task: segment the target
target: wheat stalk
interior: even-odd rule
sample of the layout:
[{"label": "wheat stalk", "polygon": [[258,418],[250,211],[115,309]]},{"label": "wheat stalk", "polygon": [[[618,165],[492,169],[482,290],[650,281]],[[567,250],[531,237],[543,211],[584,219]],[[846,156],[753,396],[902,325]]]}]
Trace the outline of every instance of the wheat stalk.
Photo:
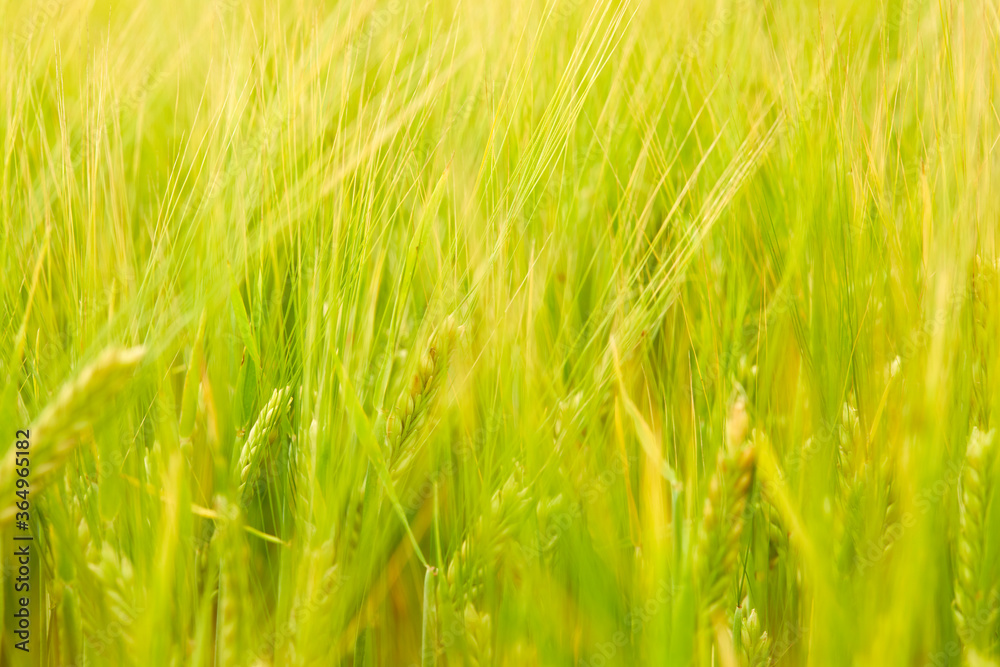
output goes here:
[{"label": "wheat stalk", "polygon": [[787,562],[789,550],[789,534],[782,522],[778,510],[769,502],[763,502],[762,508],[768,536],[769,560],[769,566],[772,570],[780,563]]},{"label": "wheat stalk", "polygon": [[240,642],[238,637],[240,621],[240,592],[234,570],[241,565],[232,559],[223,557],[220,561],[219,608],[219,628],[217,638],[217,653],[219,665],[223,667],[237,664],[237,653]]},{"label": "wheat stalk", "polygon": [[989,365],[994,356],[995,346],[991,338],[989,327],[991,319],[990,310],[995,301],[997,274],[995,265],[985,263],[979,255],[975,257],[972,275],[972,377],[971,408],[974,424],[986,427],[989,422]]},{"label": "wheat stalk", "polygon": [[436,583],[437,571],[433,568],[426,568],[423,592],[423,598],[421,632],[421,667],[433,667],[437,661],[437,624]]},{"label": "wheat stalk", "polygon": [[856,464],[856,445],[860,436],[860,426],[856,409],[846,400],[842,405],[840,421],[836,428],[838,440],[836,466],[837,478],[837,501],[833,527],[834,541],[837,551],[837,562],[841,572],[847,572],[855,562],[859,539],[861,538],[863,517],[861,502],[865,491],[865,476],[859,476]]},{"label": "wheat stalk", "polygon": [[60,606],[61,656],[62,664],[73,665],[82,664],[82,624],[80,614],[79,604],[73,587],[67,585],[63,588]]}]

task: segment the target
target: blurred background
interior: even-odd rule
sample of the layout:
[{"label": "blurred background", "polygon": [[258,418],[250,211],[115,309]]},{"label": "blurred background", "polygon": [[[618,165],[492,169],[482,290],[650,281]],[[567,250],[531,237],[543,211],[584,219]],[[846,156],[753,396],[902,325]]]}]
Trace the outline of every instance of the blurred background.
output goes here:
[{"label": "blurred background", "polygon": [[[36,651],[24,665],[903,665],[996,664],[1000,525],[996,512],[997,255],[1000,20],[995,2],[620,1],[118,2],[0,0],[0,379],[0,423],[38,430],[32,464]],[[20,664],[12,643],[11,549],[4,548],[2,664]],[[0,510],[13,498],[12,442],[1,444]],[[5,546],[15,529],[0,513]]]}]

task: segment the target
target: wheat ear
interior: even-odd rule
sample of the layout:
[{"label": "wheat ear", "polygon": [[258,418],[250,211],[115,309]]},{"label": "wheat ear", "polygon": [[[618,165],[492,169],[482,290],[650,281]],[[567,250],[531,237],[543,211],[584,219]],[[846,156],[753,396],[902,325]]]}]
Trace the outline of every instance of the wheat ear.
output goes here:
[{"label": "wheat ear", "polygon": [[754,443],[746,441],[747,417],[742,400],[738,400],[731,410],[727,425],[727,444],[720,452],[716,471],[710,483],[704,510],[696,557],[696,564],[701,595],[702,624],[706,630],[722,611],[726,587],[737,562],[739,545],[744,523],[743,516],[754,475],[756,458]]},{"label": "wheat ear", "polygon": [[291,389],[287,386],[283,388],[274,390],[271,397],[262,409],[257,420],[248,435],[240,454],[238,465],[240,471],[239,494],[245,499],[259,477],[262,462],[267,449],[266,445],[272,444],[276,436],[275,428],[280,418],[288,409],[291,403]]},{"label": "wheat ear", "polygon": [[461,603],[477,598],[482,588],[487,567],[494,568],[516,536],[517,529],[524,524],[524,520],[531,506],[530,499],[526,489],[521,488],[512,474],[503,487],[492,496],[489,514],[480,517],[449,563],[446,574],[446,581],[449,592],[461,610]]},{"label": "wheat ear", "polygon": [[480,516],[449,561],[443,581],[445,595],[448,603],[444,608],[444,616],[463,618],[467,662],[473,665],[492,665],[492,647],[489,615],[478,611],[476,604],[483,590],[487,569],[496,570],[531,506],[530,497],[513,476],[492,496],[489,510]]},{"label": "wheat ear", "polygon": [[[31,483],[33,492],[40,491],[55,472],[64,464],[79,442],[78,434],[96,419],[94,405],[102,409],[124,387],[145,355],[145,347],[131,348],[110,348],[101,353],[96,360],[88,365],[70,382],[64,385],[58,394],[37,417],[30,428],[32,467]],[[0,489],[5,497],[13,496],[16,455],[19,450],[12,449],[0,465]],[[16,508],[11,505],[0,511],[0,527],[14,519]]]},{"label": "wheat ear", "polygon": [[454,318],[450,315],[431,337],[408,387],[399,397],[385,424],[385,439],[394,476],[404,471],[411,462],[415,452],[412,447],[446,373],[450,353],[454,343],[456,328]]},{"label": "wheat ear", "polygon": [[107,649],[106,644],[113,643],[120,661],[134,652],[133,634],[130,630],[136,619],[143,611],[143,600],[134,595],[136,581],[131,561],[113,549],[108,535],[100,544],[92,538],[86,521],[81,520],[78,529],[78,538],[81,549],[85,555],[86,569],[76,575],[82,584],[100,592],[98,596],[86,595],[78,598],[83,626],[105,628],[114,622],[124,629],[120,636],[113,638],[106,635],[98,637],[97,646],[102,652]]},{"label": "wheat ear", "polygon": [[241,610],[246,591],[240,569],[246,567],[247,554],[241,526],[241,520],[238,508],[232,505],[223,496],[217,496],[215,503],[218,520],[211,547],[219,567],[219,581],[216,636],[216,664],[223,667],[239,664],[239,652],[244,640],[241,631],[244,616]]},{"label": "wheat ear", "polygon": [[997,609],[990,608],[991,594],[995,595],[996,585],[984,586],[981,580],[984,566],[984,550],[986,539],[985,521],[991,483],[989,465],[995,431],[985,433],[974,427],[966,452],[966,463],[961,476],[958,538],[955,571],[955,597],[953,606],[956,626],[959,635],[966,647],[973,650],[983,648],[997,617]]},{"label": "wheat ear", "polygon": [[466,633],[466,657],[470,666],[475,667],[486,667],[492,665],[491,620],[488,614],[479,612],[471,602],[466,604],[464,612],[464,622]]},{"label": "wheat ear", "polygon": [[764,667],[770,663],[770,640],[767,632],[762,630],[755,608],[751,610],[747,615],[745,606],[737,611],[740,621],[741,659],[740,664],[750,667]]}]

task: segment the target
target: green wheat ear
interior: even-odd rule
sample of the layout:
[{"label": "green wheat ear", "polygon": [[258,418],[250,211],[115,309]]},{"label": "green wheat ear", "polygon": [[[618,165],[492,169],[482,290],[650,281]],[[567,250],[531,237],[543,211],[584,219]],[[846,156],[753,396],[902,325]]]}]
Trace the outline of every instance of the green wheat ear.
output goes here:
[{"label": "green wheat ear", "polygon": [[216,664],[222,667],[240,664],[239,654],[245,639],[243,628],[247,616],[242,608],[243,602],[247,597],[246,580],[244,570],[248,555],[241,527],[241,518],[238,508],[221,496],[216,496],[215,501],[216,511],[219,517],[210,548],[218,565],[218,601],[216,625]]},{"label": "green wheat ear", "polygon": [[511,546],[516,540],[517,530],[524,524],[524,520],[531,506],[531,498],[527,490],[518,483],[512,474],[500,489],[492,497],[489,511],[478,519],[450,561],[445,574],[447,589],[457,609],[461,610],[461,603],[476,599],[482,591],[487,572],[496,570]]},{"label": "green wheat ear", "polygon": [[842,574],[849,574],[856,564],[859,545],[863,537],[864,521],[864,499],[867,489],[867,478],[863,471],[864,461],[858,462],[856,446],[860,438],[860,426],[856,409],[848,402],[844,402],[841,409],[841,418],[837,428],[838,441],[836,465],[837,475],[836,500],[836,511],[833,518],[833,530],[837,567]]},{"label": "green wheat ear", "polygon": [[454,345],[456,328],[454,318],[450,315],[431,337],[408,387],[398,398],[395,406],[386,419],[385,426],[385,441],[395,477],[399,475],[408,467],[416,453],[413,447],[420,429],[432,405],[436,394],[447,371],[449,356]]},{"label": "green wheat ear", "polygon": [[[100,410],[118,393],[123,389],[145,355],[145,347],[111,348],[101,353],[96,360],[89,364],[70,382],[64,385],[55,399],[51,401],[37,417],[30,428],[31,455],[32,459],[31,481],[33,492],[40,491],[67,460],[79,442],[79,433],[101,415],[95,413],[94,405]],[[0,465],[0,487],[5,497],[13,496],[16,449],[12,449]],[[0,527],[14,518],[16,509],[11,505],[0,511]]]},{"label": "green wheat ear", "polygon": [[291,390],[289,386],[279,389],[275,389],[270,398],[261,411],[257,420],[248,435],[241,452],[238,463],[238,468],[240,472],[240,480],[238,490],[241,497],[245,500],[252,490],[260,474],[261,467],[268,445],[272,444],[276,435],[275,429],[282,414],[286,412],[291,404]]},{"label": "green wheat ear", "polygon": [[492,656],[491,627],[491,620],[489,614],[478,611],[470,601],[466,606],[464,612],[464,622],[466,633],[466,646],[467,650],[466,657],[471,667],[486,667],[493,664]]},{"label": "green wheat ear", "polygon": [[134,654],[135,644],[132,630],[146,605],[141,589],[137,589],[135,572],[127,555],[121,554],[111,546],[112,536],[105,535],[103,540],[98,540],[93,537],[85,520],[81,520],[78,529],[78,540],[84,555],[85,569],[77,578],[80,582],[89,580],[97,594],[77,597],[83,626],[108,627],[115,623],[124,630],[118,637],[97,637],[97,646],[109,657],[120,657],[119,665],[126,656]]},{"label": "green wheat ear", "polygon": [[955,595],[953,608],[957,632],[968,650],[988,649],[989,637],[997,618],[997,611],[993,605],[997,590],[996,582],[988,583],[983,582],[986,535],[985,519],[992,480],[989,468],[995,432],[985,433],[974,427],[966,452],[966,463],[961,476],[961,485],[959,493],[959,527],[954,581]]},{"label": "green wheat ear", "polygon": [[59,441],[83,428],[91,416],[86,409],[90,406],[100,405],[121,390],[145,355],[146,349],[141,346],[128,349],[116,348],[107,349],[93,362],[84,368],[71,383],[64,385],[56,399],[48,404],[36,420],[32,428],[33,437],[41,441]]},{"label": "green wheat ear", "polygon": [[716,471],[711,481],[705,504],[696,555],[697,582],[701,596],[701,629],[708,632],[721,613],[727,587],[738,560],[739,545],[743,529],[745,508],[755,472],[756,450],[753,441],[746,441],[748,419],[742,399],[738,400],[732,407],[726,426],[727,444],[720,451]]},{"label": "green wheat ear", "polygon": [[[442,610],[443,614],[434,614],[439,618],[454,618],[462,620],[464,631],[465,658],[473,665],[492,665],[491,621],[489,615],[478,611],[477,604],[483,592],[487,575],[498,570],[504,564],[504,556],[509,553],[515,541],[518,528],[522,525],[531,505],[531,497],[512,474],[502,487],[494,493],[488,510],[475,521],[467,536],[450,558],[441,584],[444,599],[448,601]],[[449,623],[441,622],[450,628]]]},{"label": "green wheat ear", "polygon": [[740,664],[749,667],[764,667],[769,664],[771,648],[770,639],[766,630],[762,629],[755,609],[751,609],[747,614],[747,606],[737,609],[736,615],[739,628],[740,650]]}]

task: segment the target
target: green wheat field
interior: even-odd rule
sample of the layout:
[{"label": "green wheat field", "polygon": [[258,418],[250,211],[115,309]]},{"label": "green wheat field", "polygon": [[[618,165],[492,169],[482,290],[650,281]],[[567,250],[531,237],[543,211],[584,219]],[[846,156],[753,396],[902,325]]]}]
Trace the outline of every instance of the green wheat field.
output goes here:
[{"label": "green wheat field", "polygon": [[0,665],[111,666],[808,666],[1000,666],[1000,237],[1000,5],[994,0],[168,0],[0,0]]}]

